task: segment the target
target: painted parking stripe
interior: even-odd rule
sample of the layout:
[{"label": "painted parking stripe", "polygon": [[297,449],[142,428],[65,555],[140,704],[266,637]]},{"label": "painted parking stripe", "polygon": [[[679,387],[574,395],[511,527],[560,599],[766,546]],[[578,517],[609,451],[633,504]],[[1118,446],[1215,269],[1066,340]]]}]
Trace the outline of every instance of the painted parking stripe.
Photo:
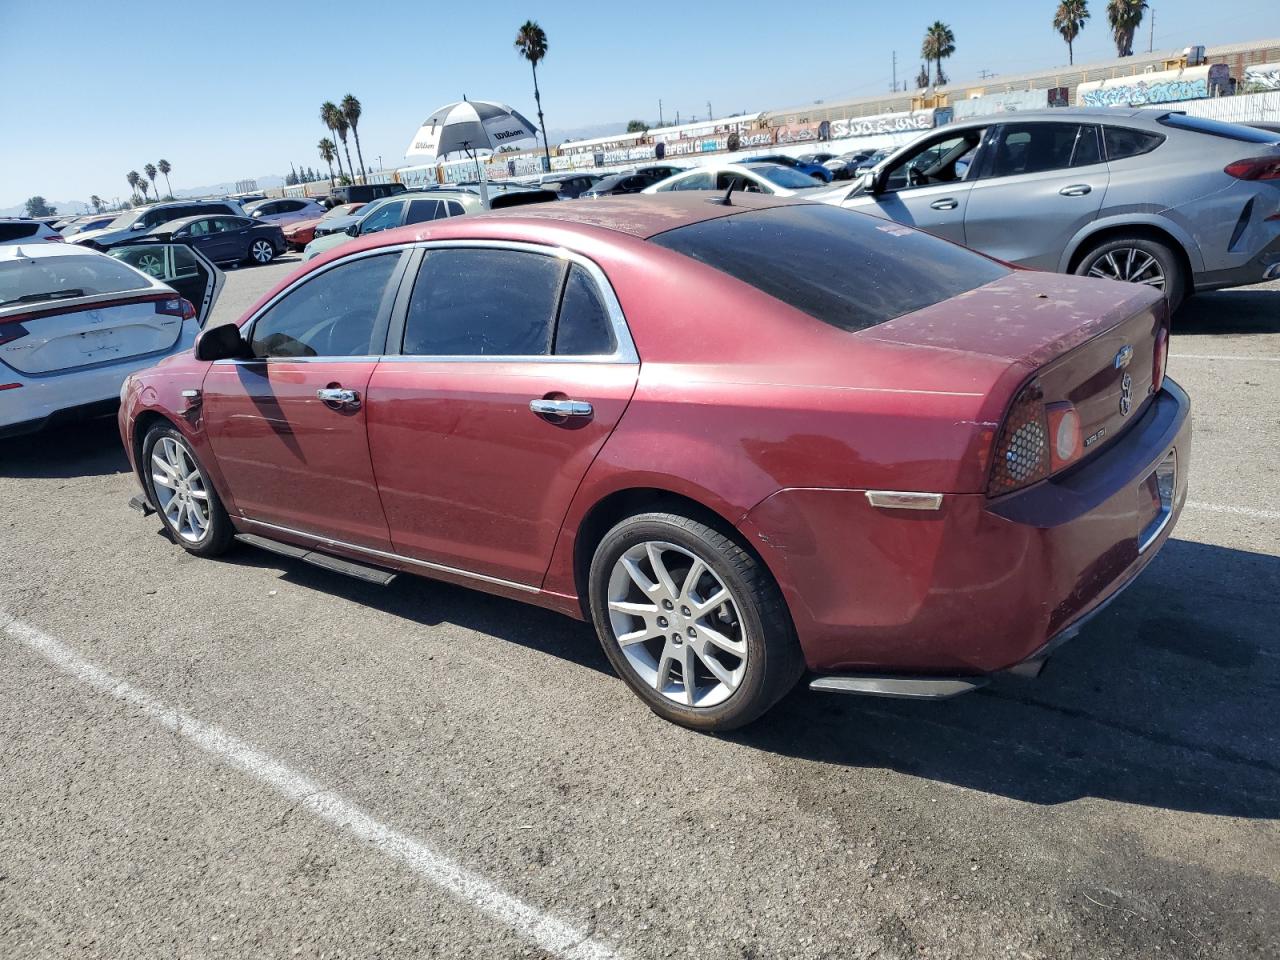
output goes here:
[{"label": "painted parking stripe", "polygon": [[1270,356],[1226,355],[1179,354],[1169,354],[1170,359],[1180,359],[1214,361],[1273,362],[1280,362],[1280,357]]},{"label": "painted parking stripe", "polygon": [[1243,516],[1257,519],[1280,520],[1280,511],[1241,507],[1232,505],[1211,503],[1188,500],[1184,506],[1197,510]]},{"label": "painted parking stripe", "polygon": [[618,960],[619,954],[588,937],[587,933],[526,903],[428,845],[382,823],[336,793],[218,727],[203,722],[165,703],[81,657],[64,643],[0,610],[1,631],[87,686],[134,707],[147,718],[188,740],[192,745],[248,775],[327,822],[397,860],[443,890],[514,931],[552,955],[569,960]]}]

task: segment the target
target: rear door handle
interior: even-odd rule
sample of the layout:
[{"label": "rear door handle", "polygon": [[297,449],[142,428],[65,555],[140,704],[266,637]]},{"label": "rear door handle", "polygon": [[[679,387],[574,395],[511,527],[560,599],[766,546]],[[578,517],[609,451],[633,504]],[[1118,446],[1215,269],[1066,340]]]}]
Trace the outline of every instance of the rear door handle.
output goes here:
[{"label": "rear door handle", "polygon": [[321,388],[316,391],[317,398],[335,409],[358,409],[360,405],[360,398],[357,391],[340,388]]},{"label": "rear door handle", "polygon": [[594,411],[590,402],[570,400],[554,400],[542,398],[529,401],[529,409],[538,415],[565,417],[590,417]]},{"label": "rear door handle", "polygon": [[931,208],[937,210],[952,210],[959,206],[958,201],[952,198],[945,198],[934,201],[930,205]]},{"label": "rear door handle", "polygon": [[1069,197],[1083,196],[1089,194],[1092,188],[1089,184],[1076,184],[1062,187],[1059,192],[1061,195]]}]

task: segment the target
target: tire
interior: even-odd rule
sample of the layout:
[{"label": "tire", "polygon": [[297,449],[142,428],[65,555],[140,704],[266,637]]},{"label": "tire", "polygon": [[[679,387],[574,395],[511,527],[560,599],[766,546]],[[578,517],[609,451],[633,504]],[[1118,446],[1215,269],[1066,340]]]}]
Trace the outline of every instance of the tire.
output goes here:
[{"label": "tire", "polygon": [[1137,236],[1115,238],[1098,245],[1087,252],[1074,271],[1078,275],[1145,283],[1162,291],[1172,314],[1184,300],[1186,288],[1186,276],[1182,261],[1178,254],[1165,243]]},{"label": "tire", "polygon": [[[637,695],[661,718],[698,731],[723,731],[738,728],[758,718],[792,688],[804,671],[803,659],[782,594],[769,571],[737,542],[704,523],[679,514],[654,512],[632,516],[613,526],[596,548],[589,574],[590,608],[599,639],[613,667]],[[686,662],[693,664],[693,697],[683,681]],[[689,584],[688,576],[699,562],[704,567]],[[666,574],[665,581],[654,562],[654,553]]]},{"label": "tire", "polygon": [[142,463],[147,495],[173,540],[190,553],[204,557],[211,557],[224,553],[232,543],[234,530],[229,517],[190,444],[174,426],[164,423],[153,426],[145,436],[142,447]]},{"label": "tire", "polygon": [[269,264],[275,259],[276,253],[274,246],[270,241],[263,239],[255,239],[250,242],[247,260],[252,263],[260,266]]}]

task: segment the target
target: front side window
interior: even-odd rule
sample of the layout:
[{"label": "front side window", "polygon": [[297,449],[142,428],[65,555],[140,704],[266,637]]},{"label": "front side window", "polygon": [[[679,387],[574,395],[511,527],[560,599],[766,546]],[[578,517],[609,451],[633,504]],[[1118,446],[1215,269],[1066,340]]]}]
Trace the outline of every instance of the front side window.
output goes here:
[{"label": "front side window", "polygon": [[378,232],[399,226],[402,218],[404,203],[388,203],[381,206],[360,223],[360,235],[364,235]]},{"label": "front side window", "polygon": [[252,355],[257,358],[280,357],[286,358],[364,356],[380,353],[382,344],[374,342],[385,297],[390,296],[389,283],[400,257],[399,251],[356,259],[328,270],[294,288],[257,320],[251,334]]},{"label": "front side window", "polygon": [[408,308],[403,345],[404,354],[436,356],[539,356],[551,353],[554,321],[560,296],[565,266],[562,260],[541,254],[500,249],[443,249],[428,252],[421,265]]},{"label": "front side window", "polygon": [[917,187],[961,181],[970,178],[971,168],[985,130],[973,129],[951,136],[931,141],[898,160],[888,173],[884,188],[887,193]]}]

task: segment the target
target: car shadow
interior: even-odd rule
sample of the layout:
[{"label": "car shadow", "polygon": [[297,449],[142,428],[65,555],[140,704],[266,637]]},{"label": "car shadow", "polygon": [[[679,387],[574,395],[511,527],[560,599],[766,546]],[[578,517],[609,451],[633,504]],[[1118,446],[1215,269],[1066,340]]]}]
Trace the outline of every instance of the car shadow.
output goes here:
[{"label": "car shadow", "polygon": [[799,687],[761,721],[728,738],[759,750],[836,766],[878,767],[1035,804],[1052,805],[1092,797],[1168,809],[1253,818],[1280,818],[1280,723],[1274,706],[1280,694],[1280,635],[1274,627],[1280,608],[1280,558],[1174,539],[1134,585],[1053,658],[1039,679],[1001,678],[976,693],[945,702],[892,700],[812,693]]},{"label": "car shadow", "polygon": [[130,471],[129,465],[114,416],[49,427],[37,433],[0,440],[0,476],[16,478],[64,478],[98,476]]},{"label": "car shadow", "polygon": [[[1280,637],[1273,627],[1280,607],[1280,557],[1172,539],[1141,579],[1054,657],[1036,681],[1004,676],[977,693],[944,702],[917,702],[813,693],[802,684],[758,722],[723,739],[760,751],[837,767],[879,768],[1036,804],[1053,805],[1091,797],[1169,809],[1254,818],[1280,818],[1280,725],[1274,705],[1280,694]],[[428,628],[449,622],[608,674],[613,672],[590,626],[536,607],[439,582],[403,575],[386,588],[365,583],[258,550],[243,548],[225,557],[225,563],[283,570],[287,582],[337,595]],[[619,682],[617,696],[630,695]]]},{"label": "car shadow", "polygon": [[1175,334],[1247,334],[1280,332],[1280,289],[1250,288],[1215,291],[1196,295],[1185,302],[1174,316],[1172,328]]}]

